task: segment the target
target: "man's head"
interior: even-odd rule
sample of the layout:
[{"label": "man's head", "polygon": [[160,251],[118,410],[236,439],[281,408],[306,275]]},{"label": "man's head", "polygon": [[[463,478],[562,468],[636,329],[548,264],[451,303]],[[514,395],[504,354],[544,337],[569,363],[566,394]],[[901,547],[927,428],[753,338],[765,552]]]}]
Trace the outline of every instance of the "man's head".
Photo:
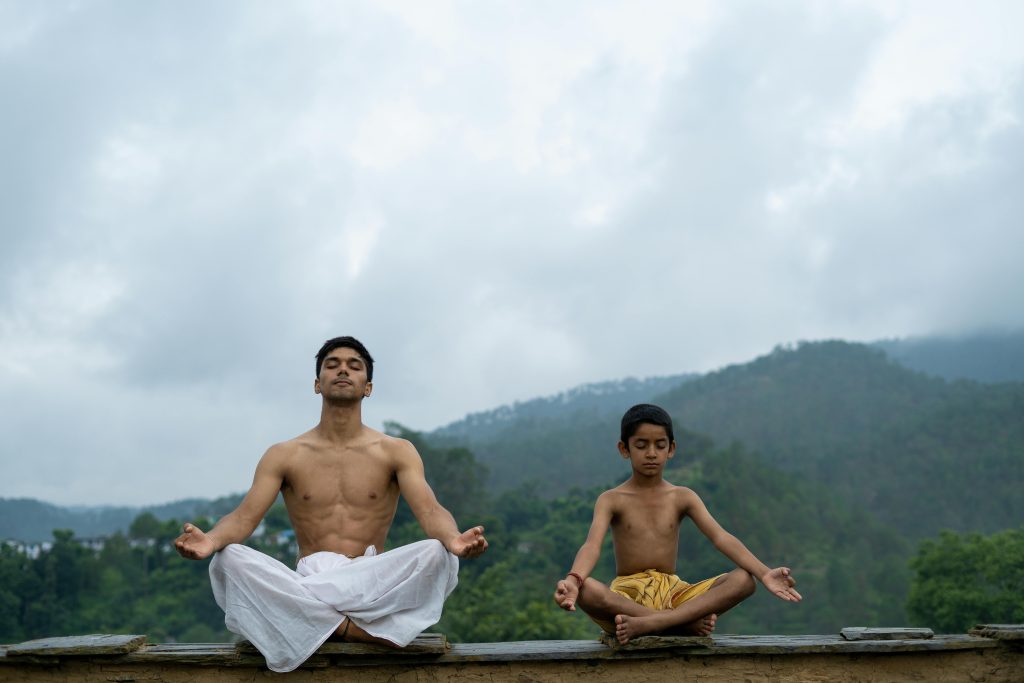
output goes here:
[{"label": "man's head", "polygon": [[366,368],[367,380],[372,382],[373,376],[373,359],[363,344],[353,337],[349,336],[342,336],[330,339],[326,341],[316,355],[316,376],[319,377],[321,372],[324,361],[328,354],[333,350],[339,348],[348,348],[354,350],[364,361]]},{"label": "man's head", "polygon": [[665,410],[653,404],[637,404],[626,411],[621,420],[620,435],[620,441],[628,448],[630,439],[642,424],[653,424],[664,428],[670,443],[674,443],[674,436],[671,418]]}]

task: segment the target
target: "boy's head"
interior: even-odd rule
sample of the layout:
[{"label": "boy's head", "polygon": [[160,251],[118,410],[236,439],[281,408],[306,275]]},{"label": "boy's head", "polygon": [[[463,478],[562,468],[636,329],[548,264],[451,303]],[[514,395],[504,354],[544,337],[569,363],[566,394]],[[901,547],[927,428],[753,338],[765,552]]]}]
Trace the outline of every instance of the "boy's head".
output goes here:
[{"label": "boy's head", "polygon": [[316,355],[316,376],[319,377],[326,356],[333,350],[337,348],[349,348],[353,350],[361,356],[366,365],[367,381],[372,381],[373,377],[373,360],[369,353],[363,344],[353,337],[349,336],[343,336],[330,339],[326,341]]},{"label": "boy's head", "polygon": [[630,438],[636,433],[639,426],[646,423],[664,427],[670,443],[674,443],[674,436],[671,418],[665,410],[653,404],[637,404],[626,411],[622,418],[620,432],[620,441],[628,448]]}]

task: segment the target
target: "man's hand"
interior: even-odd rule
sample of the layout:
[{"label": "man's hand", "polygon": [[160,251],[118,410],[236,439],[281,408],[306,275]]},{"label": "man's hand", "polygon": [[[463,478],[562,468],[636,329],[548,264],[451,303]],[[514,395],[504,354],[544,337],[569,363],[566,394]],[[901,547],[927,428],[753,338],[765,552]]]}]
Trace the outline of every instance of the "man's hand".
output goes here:
[{"label": "man's hand", "polygon": [[448,550],[453,554],[462,558],[474,558],[479,556],[488,549],[488,544],[484,536],[484,528],[481,526],[476,526],[466,531],[450,540],[447,546]]},{"label": "man's hand", "polygon": [[563,579],[557,583],[554,599],[558,606],[568,611],[575,611],[575,604],[579,594],[579,587],[574,578],[573,580]]},{"label": "man's hand", "polygon": [[175,541],[175,547],[178,553],[184,558],[198,560],[204,559],[212,555],[215,550],[214,542],[201,530],[191,523],[184,523],[183,532]]},{"label": "man's hand", "polygon": [[802,600],[802,596],[792,587],[795,586],[795,580],[790,574],[790,569],[785,567],[780,567],[771,570],[762,576],[761,580],[764,586],[773,594],[783,600],[794,602],[798,602]]}]

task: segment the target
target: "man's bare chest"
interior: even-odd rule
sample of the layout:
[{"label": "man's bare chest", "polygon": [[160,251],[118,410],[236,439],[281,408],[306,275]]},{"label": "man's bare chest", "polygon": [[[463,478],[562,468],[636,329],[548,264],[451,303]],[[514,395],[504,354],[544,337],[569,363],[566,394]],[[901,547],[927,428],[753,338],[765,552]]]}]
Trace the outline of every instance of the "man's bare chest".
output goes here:
[{"label": "man's bare chest", "polygon": [[338,503],[358,506],[362,505],[385,504],[398,496],[397,482],[393,470],[384,463],[370,459],[340,459],[311,458],[289,468],[284,477],[284,491],[298,501],[313,505]]}]

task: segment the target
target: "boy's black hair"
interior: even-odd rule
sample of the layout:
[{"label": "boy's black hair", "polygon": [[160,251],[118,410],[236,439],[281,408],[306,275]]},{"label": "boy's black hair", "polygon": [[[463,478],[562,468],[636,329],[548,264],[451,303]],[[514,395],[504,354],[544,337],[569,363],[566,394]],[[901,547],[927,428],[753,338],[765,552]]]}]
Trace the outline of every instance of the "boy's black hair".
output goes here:
[{"label": "boy's black hair", "polygon": [[352,336],[341,336],[327,340],[320,349],[316,356],[316,376],[319,377],[324,360],[331,351],[337,348],[349,348],[357,352],[365,362],[367,371],[367,380],[372,382],[373,376],[373,359],[364,345]]},{"label": "boy's black hair", "polygon": [[634,435],[641,424],[647,423],[664,427],[670,442],[674,442],[674,435],[671,417],[665,410],[658,406],[651,404],[637,404],[626,411],[622,418],[620,433],[620,441],[628,447],[630,437]]}]

